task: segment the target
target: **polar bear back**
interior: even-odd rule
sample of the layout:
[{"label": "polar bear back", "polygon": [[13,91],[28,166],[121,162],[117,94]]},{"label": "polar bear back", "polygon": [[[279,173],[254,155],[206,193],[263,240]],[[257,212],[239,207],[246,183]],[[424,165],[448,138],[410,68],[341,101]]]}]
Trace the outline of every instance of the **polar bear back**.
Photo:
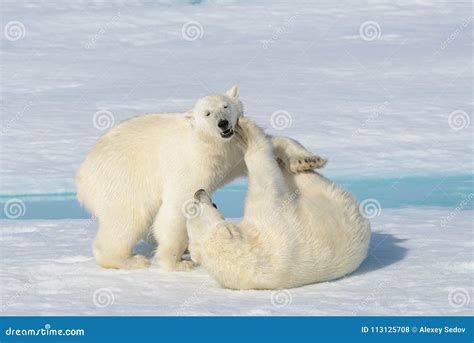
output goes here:
[{"label": "polar bear back", "polygon": [[310,283],[330,280],[341,277],[357,269],[365,258],[367,254],[370,237],[370,226],[368,220],[360,214],[357,201],[347,192],[339,186],[316,173],[311,172],[293,176],[294,186],[298,188],[300,195],[295,201],[297,210],[296,214],[300,221],[299,231],[294,233],[295,241],[294,257],[298,262],[292,273],[297,283]]},{"label": "polar bear back", "polygon": [[[163,192],[164,178],[170,178],[186,168],[186,163],[192,163],[194,149],[190,146],[191,130],[182,113],[161,113],[141,116],[130,119],[121,123],[110,130],[97,142],[78,170],[76,177],[77,192],[79,201],[95,214],[110,201],[111,195],[122,202],[128,202],[132,205],[156,202],[155,197]],[[169,173],[173,169],[173,174]]]},{"label": "polar bear back", "polygon": [[366,257],[370,238],[370,224],[359,212],[357,201],[345,190],[316,173],[308,172],[295,175],[287,175],[286,179],[293,193],[298,194],[296,198],[292,198],[279,207],[277,213],[260,206],[271,201],[263,197],[262,202],[254,203],[260,209],[250,218],[244,218],[239,224],[248,237],[248,245],[258,245],[261,256],[271,256],[267,259],[245,264],[259,266],[254,273],[255,281],[250,288],[284,288],[336,279],[356,270]]}]

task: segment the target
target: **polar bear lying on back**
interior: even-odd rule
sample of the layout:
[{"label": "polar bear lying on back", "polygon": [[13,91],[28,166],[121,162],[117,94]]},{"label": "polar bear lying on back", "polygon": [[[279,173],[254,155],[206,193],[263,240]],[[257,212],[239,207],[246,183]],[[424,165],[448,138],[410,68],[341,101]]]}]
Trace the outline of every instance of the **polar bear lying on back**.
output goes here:
[{"label": "polar bear lying on back", "polygon": [[268,289],[287,288],[339,278],[357,269],[367,254],[370,236],[369,222],[360,214],[356,200],[349,194],[328,180],[313,171],[296,174],[289,173],[276,162],[273,153],[271,143],[260,129],[247,119],[242,118],[239,122],[237,131],[246,143],[245,161],[247,165],[249,181],[244,217],[240,223],[227,222],[215,207],[206,191],[200,190],[195,193],[195,197],[201,210],[201,215],[188,219],[189,249],[193,260],[203,265],[212,276],[224,287],[235,289]]},{"label": "polar bear lying on back", "polygon": [[[99,140],[80,167],[76,176],[77,199],[99,220],[100,227],[94,242],[93,253],[99,265],[109,268],[139,268],[149,266],[149,261],[142,255],[132,255],[132,250],[138,240],[148,233],[151,225],[154,236],[159,244],[157,256],[160,265],[169,270],[188,270],[193,264],[189,261],[182,261],[182,255],[188,245],[184,207],[193,196],[196,189],[204,188],[211,192],[238,176],[245,174],[246,170],[242,150],[234,143],[234,129],[239,118],[243,114],[242,105],[238,97],[238,88],[234,87],[226,93],[210,95],[199,100],[191,111],[183,113],[163,113],[137,117],[124,122],[111,129]],[[290,163],[293,172],[320,167],[325,161],[313,155],[296,142],[285,137],[274,137],[272,141],[276,156]]]}]

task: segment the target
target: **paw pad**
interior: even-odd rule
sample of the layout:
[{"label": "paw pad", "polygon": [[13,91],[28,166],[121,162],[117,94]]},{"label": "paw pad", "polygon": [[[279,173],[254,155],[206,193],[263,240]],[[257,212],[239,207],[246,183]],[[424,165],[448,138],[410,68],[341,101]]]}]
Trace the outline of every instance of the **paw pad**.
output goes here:
[{"label": "paw pad", "polygon": [[321,168],[326,164],[326,160],[323,159],[317,156],[312,156],[308,157],[303,157],[291,158],[290,161],[290,171],[294,173],[296,173],[311,170],[317,168]]}]

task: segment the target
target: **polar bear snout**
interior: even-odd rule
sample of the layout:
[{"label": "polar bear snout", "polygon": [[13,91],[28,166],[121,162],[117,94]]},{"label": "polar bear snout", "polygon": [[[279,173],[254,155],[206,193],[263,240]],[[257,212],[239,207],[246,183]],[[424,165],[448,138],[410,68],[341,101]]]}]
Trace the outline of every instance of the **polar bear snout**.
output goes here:
[{"label": "polar bear snout", "polygon": [[226,119],[220,119],[217,124],[220,129],[224,131],[228,129],[229,127],[229,121]]},{"label": "polar bear snout", "polygon": [[200,189],[194,193],[194,199],[199,207],[199,215],[193,216],[188,217],[186,223],[188,231],[189,236],[191,241],[198,239],[208,230],[224,220],[216,205],[212,201],[210,196],[204,189]]},{"label": "polar bear snout", "polygon": [[234,133],[234,131],[232,127],[230,125],[228,120],[226,119],[220,119],[217,124],[217,126],[223,131],[220,133],[221,137],[226,139],[232,137]]},{"label": "polar bear snout", "polygon": [[196,200],[200,201],[201,196],[206,195],[207,195],[206,191],[204,189],[200,189],[195,192],[194,197]]},{"label": "polar bear snout", "polygon": [[234,130],[232,129],[228,129],[226,130],[221,133],[221,137],[226,139],[231,138],[234,134]]},{"label": "polar bear snout", "polygon": [[194,197],[197,201],[211,205],[212,205],[212,201],[208,193],[203,189],[199,189],[199,190],[195,192]]}]

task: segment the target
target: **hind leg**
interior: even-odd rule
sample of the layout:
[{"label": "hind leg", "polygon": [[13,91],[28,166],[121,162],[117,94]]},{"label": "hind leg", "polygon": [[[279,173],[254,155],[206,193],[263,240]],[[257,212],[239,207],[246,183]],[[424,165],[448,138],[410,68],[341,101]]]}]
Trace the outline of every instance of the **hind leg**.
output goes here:
[{"label": "hind leg", "polygon": [[113,211],[112,214],[120,213],[120,215],[112,216],[99,216],[100,226],[93,245],[93,249],[94,255],[98,264],[105,268],[130,269],[135,269],[149,267],[150,262],[144,255],[132,255],[133,248],[138,241],[143,235],[147,226],[147,222],[146,217],[142,214],[141,216],[136,213],[129,212],[121,210],[119,211]]},{"label": "hind leg", "polygon": [[286,167],[287,170],[295,174],[301,172],[324,167],[327,162],[327,160],[315,155],[309,151],[297,141],[287,137],[280,136],[272,137],[272,143],[275,155],[281,167]]},{"label": "hind leg", "polygon": [[299,156],[293,156],[288,159],[285,165],[289,171],[295,174],[301,172],[316,169],[323,168],[328,160],[315,155],[301,155]]}]

